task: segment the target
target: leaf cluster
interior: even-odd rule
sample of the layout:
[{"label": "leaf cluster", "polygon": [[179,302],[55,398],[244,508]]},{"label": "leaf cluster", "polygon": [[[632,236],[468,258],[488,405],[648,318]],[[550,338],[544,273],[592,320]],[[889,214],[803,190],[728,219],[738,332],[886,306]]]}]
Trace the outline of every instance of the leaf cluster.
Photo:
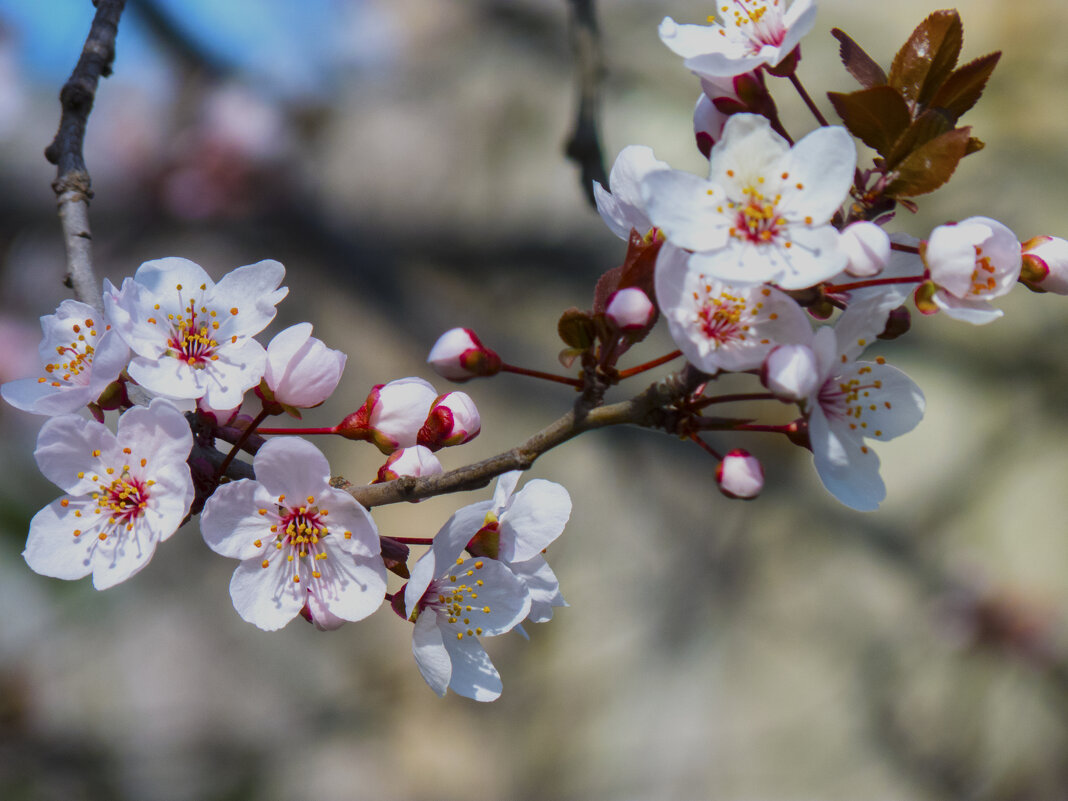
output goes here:
[{"label": "leaf cluster", "polygon": [[934,11],[915,29],[893,59],[889,72],[884,71],[861,47],[839,28],[831,32],[840,43],[840,56],[847,71],[864,87],[852,93],[829,92],[827,96],[849,131],[880,154],[875,165],[886,175],[881,194],[890,199],[908,198],[930,192],[947,182],[962,158],[983,148],[983,142],[972,136],[970,126],[956,127],[960,117],[975,105],[1000,57],[999,50],[976,59],[960,67],[956,67],[963,43],[963,27],[957,10]]}]

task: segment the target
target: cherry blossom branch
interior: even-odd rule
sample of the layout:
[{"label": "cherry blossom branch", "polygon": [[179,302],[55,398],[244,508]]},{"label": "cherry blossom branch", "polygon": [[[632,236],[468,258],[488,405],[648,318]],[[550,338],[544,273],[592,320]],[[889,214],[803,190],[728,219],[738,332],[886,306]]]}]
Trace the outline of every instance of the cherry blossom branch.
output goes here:
[{"label": "cherry blossom branch", "polygon": [[358,487],[340,476],[332,480],[332,485],[347,492],[367,508],[485,487],[497,476],[508,471],[529,469],[540,455],[585,432],[610,426],[627,424],[672,430],[675,419],[672,406],[688,395],[708,377],[689,367],[660,380],[632,399],[586,410],[581,404],[516,447],[476,463],[432,476],[416,477],[406,476],[387,482]]},{"label": "cherry blossom branch", "polygon": [[582,188],[590,205],[596,207],[593,192],[593,181],[608,185],[598,129],[599,103],[599,87],[603,73],[602,56],[594,0],[568,0],[571,49],[575,58],[578,82],[578,105],[575,125],[565,147],[566,156],[576,162],[580,169]]},{"label": "cherry blossom branch", "polygon": [[46,159],[57,167],[57,177],[52,186],[57,198],[67,255],[68,269],[66,283],[74,292],[75,298],[103,311],[101,286],[93,271],[88,206],[92,197],[91,182],[84,160],[83,150],[86,128],[100,77],[110,76],[119,22],[126,0],[95,0],[97,11],[77,65],[60,93],[62,112],[56,136],[45,152]]}]

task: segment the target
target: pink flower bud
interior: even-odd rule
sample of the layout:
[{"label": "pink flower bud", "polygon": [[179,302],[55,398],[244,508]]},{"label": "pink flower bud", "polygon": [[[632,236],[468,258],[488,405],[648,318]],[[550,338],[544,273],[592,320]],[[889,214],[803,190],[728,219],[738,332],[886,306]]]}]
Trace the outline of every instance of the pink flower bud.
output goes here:
[{"label": "pink flower bud", "polygon": [[465,392],[455,391],[440,396],[434,403],[418,436],[418,443],[434,451],[446,446],[462,444],[474,438],[480,431],[480,416],[472,399]]},{"label": "pink flower bud", "polygon": [[377,478],[379,482],[391,481],[402,476],[411,476],[416,477],[440,474],[444,471],[440,462],[429,449],[421,445],[416,446],[400,449],[389,456],[386,462],[378,471]]},{"label": "pink flower bud", "polygon": [[858,277],[870,277],[878,274],[886,267],[891,255],[890,238],[881,227],[871,222],[863,221],[850,224],[842,231],[839,240],[840,249],[848,256],[848,264],[845,270],[848,274]]},{"label": "pink flower bud", "polygon": [[816,355],[808,346],[797,344],[775,346],[765,359],[761,369],[761,380],[764,386],[779,398],[785,401],[797,401],[807,398],[816,390],[820,375]]},{"label": "pink flower bud", "polygon": [[389,454],[397,449],[415,445],[419,434],[438,395],[434,387],[421,378],[410,377],[375,386],[360,409],[346,417],[336,428],[337,433],[350,439],[371,441],[384,453]]},{"label": "pink flower bud", "polygon": [[1029,287],[1043,291],[1064,295],[1068,293],[1068,241],[1057,237],[1045,235],[1032,238],[1023,244],[1024,279]]},{"label": "pink flower bud", "polygon": [[637,331],[647,328],[655,316],[656,309],[644,291],[636,287],[629,287],[617,291],[610,296],[605,311],[606,316],[620,331]]},{"label": "pink flower bud", "polygon": [[720,491],[728,497],[738,499],[753,499],[760,493],[764,484],[764,472],[759,460],[744,449],[734,449],[727,454],[717,467],[715,475]]},{"label": "pink flower bud", "polygon": [[493,376],[501,370],[501,359],[497,353],[483,346],[476,334],[469,329],[457,327],[450,330],[441,335],[431,350],[427,361],[438,374],[447,379],[457,382],[462,382],[479,376]]},{"label": "pink flower bud", "polygon": [[267,348],[267,358],[264,379],[276,402],[283,405],[298,408],[311,408],[320,404],[333,393],[339,381],[347,359],[344,353],[329,348],[320,340],[311,336],[313,326],[309,323],[301,323],[283,330],[272,339]]},{"label": "pink flower bud", "polygon": [[713,145],[722,135],[728,116],[717,109],[712,100],[707,94],[702,93],[697,100],[693,114],[693,123],[696,145],[704,157],[709,158]]}]

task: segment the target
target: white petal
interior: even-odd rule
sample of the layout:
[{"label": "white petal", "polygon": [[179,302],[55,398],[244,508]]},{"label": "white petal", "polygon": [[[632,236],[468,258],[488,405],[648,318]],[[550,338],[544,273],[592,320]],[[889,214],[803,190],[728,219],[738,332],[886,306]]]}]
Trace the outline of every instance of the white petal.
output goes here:
[{"label": "white petal", "polygon": [[167,399],[155,398],[148,407],[134,407],[123,413],[118,422],[117,437],[121,442],[130,446],[134,457],[145,457],[148,478],[154,478],[152,474],[161,466],[184,463],[188,457],[193,443],[189,425],[184,416]]},{"label": "white petal", "polygon": [[[23,556],[30,568],[41,575],[68,580],[80,579],[93,571],[89,551],[94,533],[89,528],[93,521],[88,517],[76,518],[73,513],[77,507],[73,504],[63,507],[60,498],[39,511],[31,520],[29,534]],[[73,530],[83,530],[83,536],[73,537]]]},{"label": "white petal", "polygon": [[492,701],[499,697],[503,688],[500,676],[483,647],[476,637],[466,637],[459,639],[445,635],[443,640],[444,646],[448,653],[452,667],[449,688],[460,695],[477,701],[486,702]]},{"label": "white petal", "polygon": [[434,692],[443,697],[448,687],[452,672],[452,663],[443,641],[442,633],[436,622],[436,613],[429,609],[422,613],[416,621],[413,634],[412,649],[418,667],[424,679]]},{"label": "white petal", "polygon": [[419,601],[432,581],[445,573],[463,552],[471,538],[484,524],[486,515],[491,509],[491,501],[483,501],[462,508],[454,513],[434,537],[432,546],[417,562],[411,571],[411,577],[406,587],[405,596],[406,616],[410,617]]},{"label": "white petal", "polygon": [[818,407],[813,409],[809,421],[809,434],[814,456],[814,463],[820,478],[827,490],[846,506],[861,511],[870,511],[877,508],[886,495],[885,487],[879,474],[879,458],[840,422],[831,423]]},{"label": "white petal", "polygon": [[723,189],[700,177],[677,170],[662,170],[648,174],[642,184],[642,194],[648,215],[655,226],[663,229],[668,239],[676,246],[697,251],[715,250],[725,246],[729,236],[730,219],[716,209],[727,200]]},{"label": "white petal", "polygon": [[[205,504],[200,519],[201,533],[207,545],[215,552],[228,557],[244,560],[252,559],[261,554],[274,542],[276,535],[270,532],[269,527],[277,518],[268,504],[271,500],[258,481],[243,479],[219,486]],[[258,514],[258,508],[269,508],[269,515],[262,516]]]},{"label": "white petal", "polygon": [[500,518],[500,558],[507,562],[515,561],[522,562],[534,557],[555,540],[562,532],[570,516],[572,505],[568,491],[561,485],[541,479],[535,479],[528,482],[512,499],[510,504]]},{"label": "white petal", "polygon": [[939,289],[931,299],[948,317],[975,325],[987,324],[1003,316],[1003,311],[995,308],[985,301],[975,300],[962,300]]},{"label": "white petal", "polygon": [[492,510],[494,514],[498,516],[504,510],[515,491],[517,485],[522,475],[522,471],[515,470],[502,474],[498,477],[495,487],[492,505]]},{"label": "white petal", "polygon": [[309,579],[308,586],[319,601],[334,615],[348,621],[357,621],[365,618],[381,607],[386,589],[386,570],[380,556],[365,558],[347,554],[335,547],[329,550],[327,559],[315,563],[322,575],[319,580]]},{"label": "white petal", "polygon": [[[86,495],[94,489],[95,484],[91,479],[93,475],[102,474],[105,468],[122,462],[119,446],[113,434],[102,424],[74,415],[66,415],[49,419],[40,430],[34,455],[39,468],[46,478],[71,495]],[[92,455],[94,450],[101,452],[98,458]],[[85,474],[81,479],[77,476],[80,471]]]},{"label": "white petal", "polygon": [[236,268],[222,278],[211,293],[208,307],[221,311],[225,309],[238,308],[238,314],[229,316],[229,325],[226,329],[227,334],[252,335],[262,331],[274,318],[277,304],[288,294],[288,287],[278,288],[285,275],[284,266],[275,260],[265,260],[255,264]]},{"label": "white petal", "polygon": [[675,53],[685,58],[722,50],[726,44],[738,47],[723,35],[724,27],[715,23],[705,26],[689,24],[678,24],[670,17],[665,17],[659,25],[658,32],[662,42]]},{"label": "white petal", "polygon": [[370,513],[349,494],[339,489],[328,487],[320,493],[317,500],[320,510],[328,510],[329,514],[322,519],[332,535],[337,537],[337,546],[346,553],[368,558],[377,557],[381,552],[381,544],[376,526]]},{"label": "white petal", "polygon": [[230,585],[230,594],[236,610],[243,619],[266,631],[273,631],[283,627],[298,614],[305,602],[306,589],[303,585],[293,581],[294,572],[289,568],[285,558],[280,556],[273,559],[265,569],[258,558],[242,562],[234,572]]},{"label": "white petal", "polygon": [[732,199],[740,201],[744,199],[743,190],[763,184],[766,193],[772,193],[772,184],[780,181],[779,175],[782,171],[780,164],[790,151],[789,143],[772,129],[767,118],[754,114],[743,113],[730,116],[724,128],[722,138],[713,146],[710,156],[709,181],[726,188]]},{"label": "white petal", "polygon": [[599,212],[611,230],[624,240],[628,239],[632,228],[643,235],[653,226],[646,213],[641,191],[641,182],[646,175],[653,171],[669,169],[669,164],[655,158],[651,147],[632,145],[624,148],[616,158],[609,177],[610,195],[598,184],[593,187]]},{"label": "white petal", "polygon": [[916,427],[922,419],[925,408],[925,401],[922,391],[905,373],[889,365],[857,361],[848,376],[857,378],[863,386],[879,382],[880,387],[867,389],[859,400],[862,407],[860,416],[856,418],[858,423],[864,423],[863,436],[885,441],[906,433]]},{"label": "white petal", "polygon": [[312,443],[297,437],[285,436],[268,440],[259,450],[254,458],[253,466],[257,479],[272,496],[286,495],[286,503],[297,505],[305,503],[308,495],[317,498],[329,486],[330,468],[326,457]]},{"label": "white petal", "polygon": [[553,607],[564,607],[568,606],[560,591],[557,577],[543,557],[539,555],[525,562],[513,563],[509,566],[527,588],[531,598],[531,608],[527,619],[536,623],[546,622],[553,617]]},{"label": "white petal", "polygon": [[[459,583],[473,584],[480,579],[484,583],[477,588],[480,608],[476,608],[471,628],[479,627],[486,636],[498,635],[510,630],[524,619],[530,612],[530,598],[525,586],[507,566],[497,560],[486,558],[470,558],[452,567],[441,581],[443,588]],[[448,577],[457,577],[457,582],[448,581]]]}]

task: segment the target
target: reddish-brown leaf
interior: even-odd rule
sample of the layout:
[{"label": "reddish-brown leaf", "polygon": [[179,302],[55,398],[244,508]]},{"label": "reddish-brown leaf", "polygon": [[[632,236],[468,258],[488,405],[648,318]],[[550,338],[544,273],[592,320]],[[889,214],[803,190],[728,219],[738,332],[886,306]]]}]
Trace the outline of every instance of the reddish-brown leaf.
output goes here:
[{"label": "reddish-brown leaf", "polygon": [[863,49],[842,30],[835,28],[830,32],[840,43],[839,54],[846,69],[864,88],[870,88],[887,84],[887,77],[884,71]]},{"label": "reddish-brown leaf", "polygon": [[[564,311],[558,322],[558,332],[561,338],[569,347],[582,351],[590,347],[595,340],[596,332],[596,327],[590,314],[573,307]],[[619,266],[608,272],[620,271]]]},{"label": "reddish-brown leaf", "polygon": [[892,170],[901,162],[923,145],[948,131],[952,129],[953,125],[944,115],[934,110],[927,110],[919,115],[893,145],[886,157],[887,167]]},{"label": "reddish-brown leaf", "polygon": [[985,143],[981,140],[975,137],[970,137],[966,149],[965,155],[970,155],[985,148]]},{"label": "reddish-brown leaf", "polygon": [[940,10],[932,13],[916,28],[894,58],[888,78],[889,85],[899,89],[906,100],[926,104],[953,71],[963,43],[963,29],[958,13],[954,10]]},{"label": "reddish-brown leaf", "polygon": [[828,98],[850,132],[884,157],[911,123],[911,118],[907,104],[896,89],[883,85],[860,90],[849,94],[829,92]]},{"label": "reddish-brown leaf", "polygon": [[896,171],[896,176],[886,189],[886,195],[893,197],[912,197],[933,191],[948,181],[960,160],[966,153],[970,136],[970,127],[963,127],[945,133],[931,140],[913,152],[901,163]]},{"label": "reddish-brown leaf", "polygon": [[951,114],[954,123],[978,101],[986,84],[1000,57],[1000,50],[976,59],[952,72],[930,101],[930,107],[945,109]]}]

